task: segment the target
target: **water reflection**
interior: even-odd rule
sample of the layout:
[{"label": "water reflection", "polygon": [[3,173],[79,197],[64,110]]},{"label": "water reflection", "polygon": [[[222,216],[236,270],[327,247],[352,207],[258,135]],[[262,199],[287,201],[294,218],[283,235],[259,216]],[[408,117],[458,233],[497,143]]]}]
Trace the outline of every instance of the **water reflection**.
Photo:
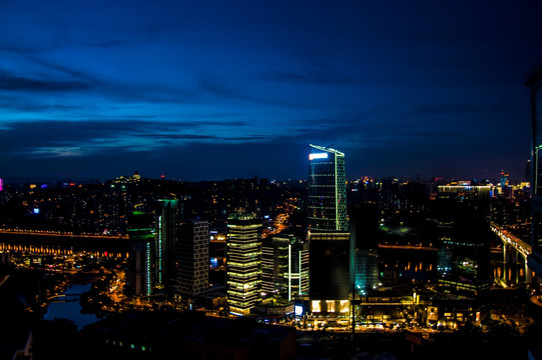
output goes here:
[{"label": "water reflection", "polygon": [[[77,301],[56,302],[50,303],[44,316],[44,320],[53,320],[56,318],[61,318],[73,321],[79,330],[87,325],[97,321],[99,319],[93,314],[85,314],[81,313],[81,307],[78,299]],[[72,295],[76,294],[80,295],[90,290],[91,284],[85,284],[83,285],[73,285],[67,288],[63,294]]]}]

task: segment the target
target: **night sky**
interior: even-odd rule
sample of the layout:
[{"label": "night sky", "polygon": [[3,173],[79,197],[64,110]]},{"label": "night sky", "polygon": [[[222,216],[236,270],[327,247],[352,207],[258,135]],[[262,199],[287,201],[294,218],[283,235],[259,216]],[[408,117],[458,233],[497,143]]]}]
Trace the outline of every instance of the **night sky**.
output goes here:
[{"label": "night sky", "polygon": [[109,179],[139,171],[143,177],[165,177],[190,181],[239,178],[301,179],[307,177],[309,144],[330,145],[346,154],[347,177],[376,176],[416,177],[496,178],[502,168],[511,173],[513,180],[523,180],[530,143],[530,97],[523,77],[542,54],[542,1],[198,1],[109,1],[1,0],[0,5],[0,178]]}]

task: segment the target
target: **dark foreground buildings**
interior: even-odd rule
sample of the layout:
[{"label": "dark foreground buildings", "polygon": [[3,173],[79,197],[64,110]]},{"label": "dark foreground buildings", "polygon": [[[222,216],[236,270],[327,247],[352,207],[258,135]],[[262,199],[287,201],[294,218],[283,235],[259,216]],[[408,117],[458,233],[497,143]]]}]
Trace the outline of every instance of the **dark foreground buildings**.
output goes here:
[{"label": "dark foreground buildings", "polygon": [[200,312],[166,313],[150,312],[152,313],[131,313],[112,316],[85,327],[80,333],[80,342],[88,359],[118,359],[122,358],[139,359],[234,359],[238,360],[249,359],[263,359],[288,360],[296,358],[296,333],[295,328],[263,325],[249,319],[230,320],[206,316]]}]

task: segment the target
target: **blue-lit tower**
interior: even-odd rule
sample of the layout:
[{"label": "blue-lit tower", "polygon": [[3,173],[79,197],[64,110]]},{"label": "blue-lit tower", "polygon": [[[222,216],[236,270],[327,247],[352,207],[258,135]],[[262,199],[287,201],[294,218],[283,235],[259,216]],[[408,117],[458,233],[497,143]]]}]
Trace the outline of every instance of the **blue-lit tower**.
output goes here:
[{"label": "blue-lit tower", "polygon": [[347,216],[346,191],[345,154],[334,149],[314,145],[310,145],[309,163],[308,202],[308,213],[307,220],[310,231],[318,232],[322,232],[348,231]]},{"label": "blue-lit tower", "polygon": [[345,154],[332,148],[314,145],[310,145],[307,215],[310,264],[309,277],[309,295],[311,302],[311,312],[316,313],[348,313],[349,296],[351,288],[350,282],[351,246],[350,236],[348,231],[346,193]]}]

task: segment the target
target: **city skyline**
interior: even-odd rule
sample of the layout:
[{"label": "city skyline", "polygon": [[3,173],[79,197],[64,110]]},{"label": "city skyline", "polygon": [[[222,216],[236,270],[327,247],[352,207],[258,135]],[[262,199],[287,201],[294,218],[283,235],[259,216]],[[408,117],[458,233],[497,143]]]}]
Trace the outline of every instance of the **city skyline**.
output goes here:
[{"label": "city skyline", "polygon": [[346,154],[348,179],[370,176],[416,177],[497,178],[501,168],[510,173],[510,180],[524,180],[525,164],[530,156],[530,97],[523,77],[542,54],[542,24],[538,20],[542,4],[533,2],[517,4],[501,3],[488,4],[415,2],[371,3],[283,2],[269,3],[237,2],[232,5],[214,1],[196,4],[161,0],[152,4],[121,1],[86,4],[26,1],[0,4],[0,126],[0,174],[1,178],[109,179],[139,171],[143,177],[156,178],[163,174],[168,178],[190,181],[259,177],[283,179],[306,179],[309,144],[332,145]]}]

